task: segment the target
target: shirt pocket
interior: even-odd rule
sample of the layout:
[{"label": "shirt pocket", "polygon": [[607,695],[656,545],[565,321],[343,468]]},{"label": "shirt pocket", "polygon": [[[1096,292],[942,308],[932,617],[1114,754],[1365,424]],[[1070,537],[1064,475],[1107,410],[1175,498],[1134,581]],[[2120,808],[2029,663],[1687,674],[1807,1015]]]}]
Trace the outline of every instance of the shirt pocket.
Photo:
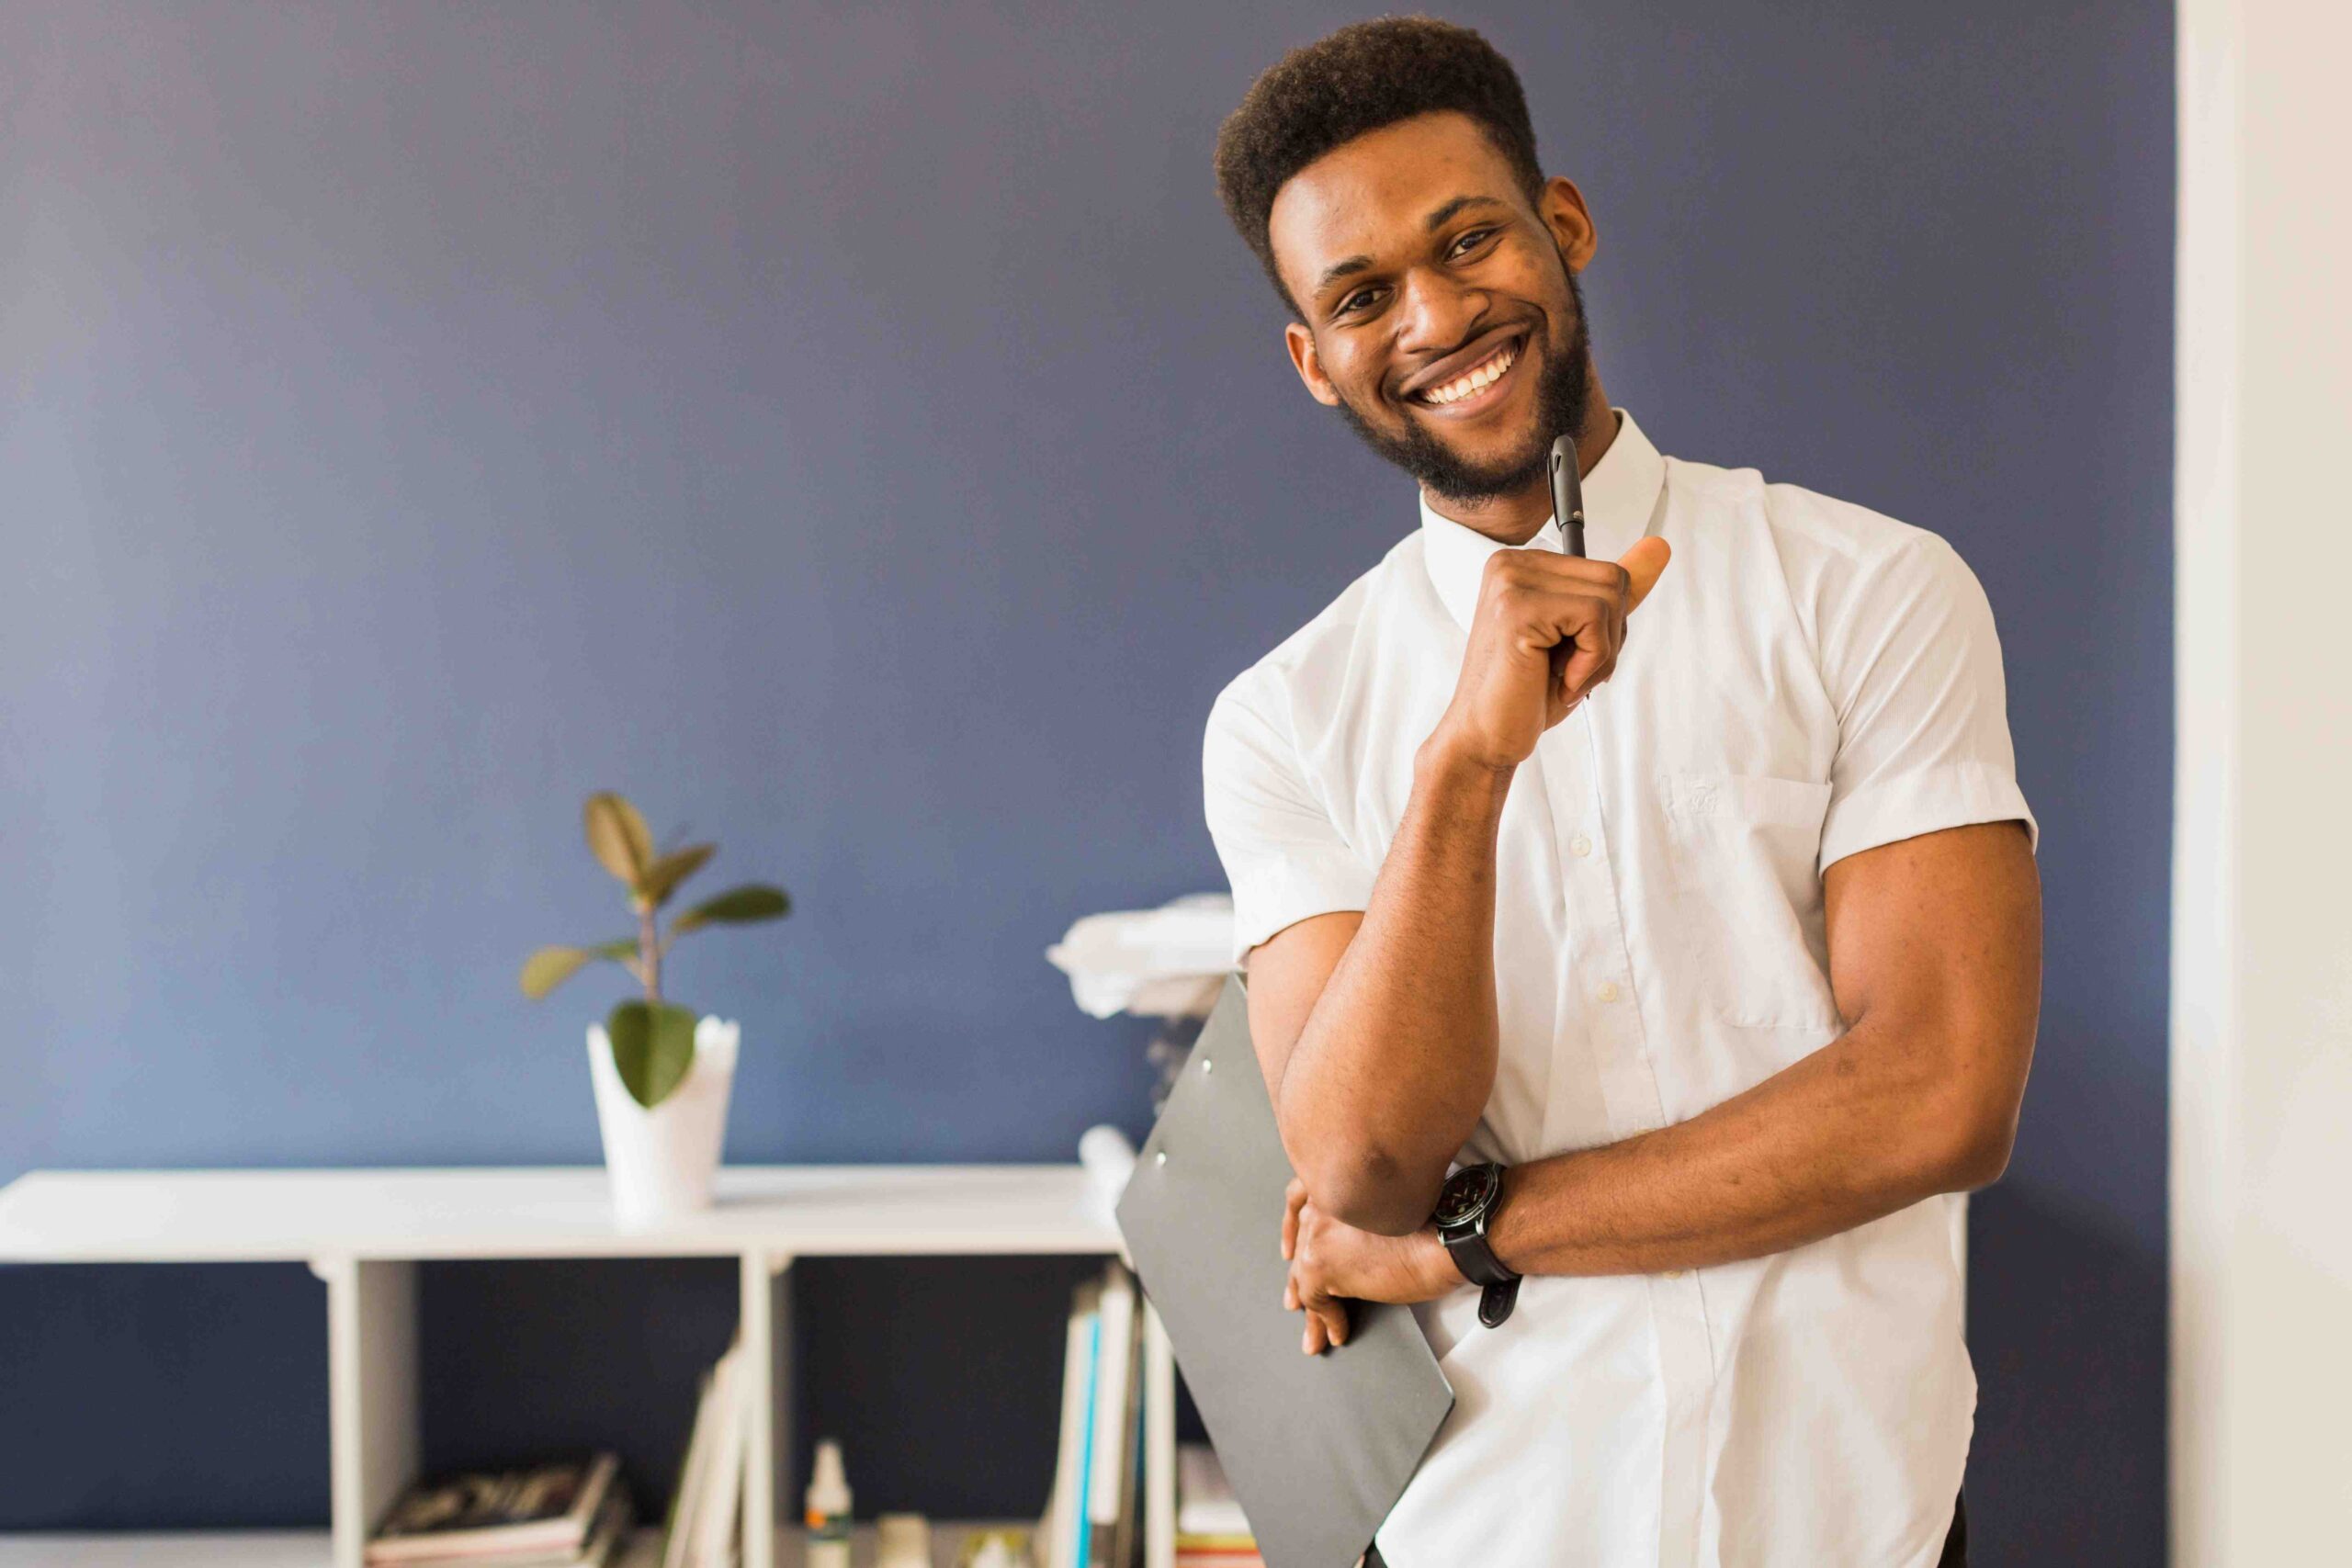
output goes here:
[{"label": "shirt pocket", "polygon": [[1724,1021],[1749,1028],[1818,1028],[1840,1023],[1828,979],[1818,864],[1821,829],[1833,789],[1825,782],[1752,774],[1676,772],[1663,775],[1663,795],[1682,931],[1669,938],[1687,949],[1702,969],[1709,1005]]}]

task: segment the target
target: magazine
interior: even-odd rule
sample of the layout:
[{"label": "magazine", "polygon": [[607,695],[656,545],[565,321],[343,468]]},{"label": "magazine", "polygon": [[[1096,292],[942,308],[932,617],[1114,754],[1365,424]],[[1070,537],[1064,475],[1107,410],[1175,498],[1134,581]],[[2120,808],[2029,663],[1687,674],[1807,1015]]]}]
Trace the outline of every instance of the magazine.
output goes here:
[{"label": "magazine", "polygon": [[494,1472],[478,1472],[436,1478],[413,1485],[393,1506],[366,1549],[365,1560],[369,1565],[407,1564],[456,1557],[513,1560],[526,1554],[567,1553],[578,1556],[589,1543],[592,1521],[602,1524],[602,1512],[617,1473],[617,1456],[605,1451],[584,1460]]}]

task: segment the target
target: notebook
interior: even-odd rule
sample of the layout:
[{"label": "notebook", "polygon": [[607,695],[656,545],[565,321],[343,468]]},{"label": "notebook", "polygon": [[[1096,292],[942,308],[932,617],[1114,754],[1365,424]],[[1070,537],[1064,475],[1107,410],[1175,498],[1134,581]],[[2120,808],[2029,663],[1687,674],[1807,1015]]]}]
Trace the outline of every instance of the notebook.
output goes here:
[{"label": "notebook", "polygon": [[1409,1308],[1353,1303],[1348,1343],[1316,1358],[1301,1352],[1302,1318],[1281,1306],[1287,1272],[1279,1235],[1290,1169],[1250,1036],[1244,984],[1238,973],[1229,976],[1115,1211],[1137,1275],[1164,1324],[1178,1361],[1268,1568],[1351,1568],[1402,1491],[1452,1407],[1453,1396]]}]

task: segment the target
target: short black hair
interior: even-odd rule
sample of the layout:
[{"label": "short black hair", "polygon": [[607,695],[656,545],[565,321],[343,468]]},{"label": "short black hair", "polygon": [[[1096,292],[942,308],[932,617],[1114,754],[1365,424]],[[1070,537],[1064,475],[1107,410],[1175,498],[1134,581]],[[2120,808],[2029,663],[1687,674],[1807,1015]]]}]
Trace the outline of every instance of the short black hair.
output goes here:
[{"label": "short black hair", "polygon": [[1544,183],[1521,81],[1510,62],[1476,30],[1424,16],[1406,16],[1354,23],[1288,53],[1261,75],[1220,129],[1215,153],[1216,180],[1225,209],[1291,311],[1299,312],[1276,268],[1269,231],[1270,212],[1281,186],[1313,161],[1356,137],[1422,113],[1458,110],[1477,123],[1510,164],[1532,199]]}]

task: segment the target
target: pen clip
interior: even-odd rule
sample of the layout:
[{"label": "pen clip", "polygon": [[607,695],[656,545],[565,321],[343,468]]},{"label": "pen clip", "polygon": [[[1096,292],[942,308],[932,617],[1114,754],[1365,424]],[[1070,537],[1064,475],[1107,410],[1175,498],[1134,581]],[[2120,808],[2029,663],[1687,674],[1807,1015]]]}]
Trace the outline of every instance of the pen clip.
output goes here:
[{"label": "pen clip", "polygon": [[1555,517],[1562,533],[1564,552],[1579,558],[1585,555],[1584,539],[1585,519],[1581,493],[1579,468],[1574,434],[1564,434],[1555,439],[1550,453],[1549,474]]}]

